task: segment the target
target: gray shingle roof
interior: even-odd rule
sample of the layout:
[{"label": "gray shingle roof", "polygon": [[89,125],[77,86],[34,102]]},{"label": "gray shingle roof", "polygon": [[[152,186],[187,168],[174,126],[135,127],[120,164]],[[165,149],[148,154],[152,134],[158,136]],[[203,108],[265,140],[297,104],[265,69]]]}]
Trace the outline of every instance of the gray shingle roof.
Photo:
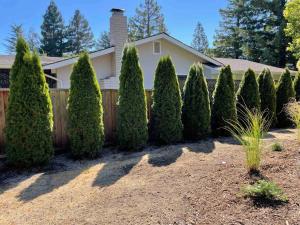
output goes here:
[{"label": "gray shingle roof", "polygon": [[[256,73],[260,73],[264,68],[269,68],[272,73],[281,73],[285,70],[282,68],[276,67],[260,63],[254,62],[247,60],[240,59],[224,58],[214,58],[225,65],[230,65],[232,70],[232,71],[239,72],[245,71],[249,69],[250,68],[256,72]],[[290,72],[294,72],[296,71],[292,71]]]},{"label": "gray shingle roof", "polygon": [[[0,55],[0,68],[11,68],[12,64],[13,65],[15,57],[15,55]],[[40,56],[41,61],[42,65],[43,65],[55,62],[60,60],[64,58],[60,57],[52,57],[44,56]]]}]

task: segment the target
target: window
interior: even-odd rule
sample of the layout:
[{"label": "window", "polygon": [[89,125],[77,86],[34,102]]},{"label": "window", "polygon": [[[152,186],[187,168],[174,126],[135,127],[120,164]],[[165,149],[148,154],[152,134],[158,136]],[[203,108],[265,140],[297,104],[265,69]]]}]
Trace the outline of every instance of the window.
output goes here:
[{"label": "window", "polygon": [[153,53],[156,54],[161,54],[161,42],[157,41],[156,41],[154,42],[153,43]]}]

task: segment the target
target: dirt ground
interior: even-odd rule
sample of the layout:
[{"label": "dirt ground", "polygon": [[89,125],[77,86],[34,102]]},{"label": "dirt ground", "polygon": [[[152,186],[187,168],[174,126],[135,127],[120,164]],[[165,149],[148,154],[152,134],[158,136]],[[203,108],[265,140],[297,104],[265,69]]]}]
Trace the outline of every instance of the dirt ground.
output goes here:
[{"label": "dirt ground", "polygon": [[[282,130],[269,133],[264,142],[264,156],[262,164],[262,174],[276,183],[283,189],[289,199],[288,204],[276,205],[258,204],[241,196],[240,188],[251,182],[244,166],[245,153],[242,148],[230,138],[211,139],[197,143],[176,145],[159,148],[149,148],[142,152],[129,154],[109,153],[109,148],[101,159],[90,161],[79,161],[75,162],[63,155],[56,157],[50,167],[41,172],[33,172],[19,173],[6,171],[0,174],[0,225],[20,225],[33,224],[44,225],[48,224],[75,225],[102,225],[110,224],[114,225],[175,224],[196,224],[265,225],[300,225],[300,146],[295,139],[294,130]],[[275,140],[285,147],[284,152],[272,152],[269,147]]]}]

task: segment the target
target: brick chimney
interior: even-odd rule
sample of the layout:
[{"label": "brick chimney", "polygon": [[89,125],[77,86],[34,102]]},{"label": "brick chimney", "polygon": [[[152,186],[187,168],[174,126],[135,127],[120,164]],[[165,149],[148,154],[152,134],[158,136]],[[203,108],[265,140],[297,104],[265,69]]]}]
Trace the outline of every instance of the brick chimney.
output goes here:
[{"label": "brick chimney", "polygon": [[120,76],[121,64],[122,54],[125,43],[128,41],[128,33],[127,22],[127,18],[124,14],[124,10],[122,9],[112,8],[114,9],[111,9],[112,14],[110,18],[110,44],[115,47],[115,54],[113,64],[113,70],[116,76]]}]

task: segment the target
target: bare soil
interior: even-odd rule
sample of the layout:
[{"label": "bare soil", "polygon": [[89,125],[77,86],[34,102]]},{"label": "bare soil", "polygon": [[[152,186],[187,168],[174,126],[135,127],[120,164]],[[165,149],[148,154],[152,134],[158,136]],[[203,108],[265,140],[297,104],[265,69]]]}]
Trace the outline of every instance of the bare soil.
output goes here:
[{"label": "bare soil", "polygon": [[[295,130],[278,130],[270,133],[264,141],[264,147],[262,167],[262,175],[278,184],[289,198],[289,203],[281,204],[262,202],[255,202],[242,196],[240,188],[255,181],[247,175],[244,163],[245,154],[241,146],[230,138],[210,139],[196,143],[192,143],[156,148],[151,147],[141,152],[129,154],[121,153],[108,153],[112,150],[107,148],[102,158],[91,161],[73,161],[63,155],[57,156],[50,166],[42,171],[18,172],[5,171],[0,174],[0,225],[48,224],[75,225],[102,225],[110,224],[114,225],[145,224],[208,224],[283,225],[300,225],[300,145],[296,140]],[[285,150],[281,152],[272,152],[270,145],[276,141],[283,144]]]}]

